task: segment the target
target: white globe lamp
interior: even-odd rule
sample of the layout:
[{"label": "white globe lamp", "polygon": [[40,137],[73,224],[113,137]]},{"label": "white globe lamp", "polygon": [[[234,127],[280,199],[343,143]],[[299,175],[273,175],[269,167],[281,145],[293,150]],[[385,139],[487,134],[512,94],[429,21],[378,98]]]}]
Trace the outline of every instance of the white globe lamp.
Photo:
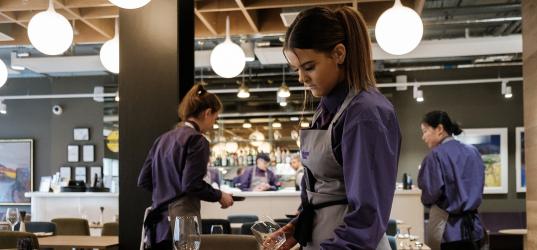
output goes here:
[{"label": "white globe lamp", "polygon": [[403,6],[399,0],[395,0],[395,3],[393,7],[385,11],[379,18],[376,23],[375,32],[376,41],[382,49],[388,53],[395,55],[402,55],[410,52],[416,48],[422,39],[423,33],[423,24],[421,18],[413,9]]},{"label": "white globe lamp", "polygon": [[126,9],[136,9],[144,6],[150,2],[152,0],[109,0],[111,3],[121,8]]},{"label": "white globe lamp", "polygon": [[0,88],[6,83],[8,76],[8,70],[6,65],[1,59],[0,62]]},{"label": "white globe lamp", "polygon": [[116,19],[115,33],[114,37],[103,44],[100,51],[100,59],[103,66],[109,71],[115,74],[119,74],[119,45],[118,24]]},{"label": "white globe lamp", "polygon": [[210,64],[214,72],[220,76],[226,78],[232,78],[237,76],[243,71],[246,61],[244,52],[240,46],[232,42],[230,38],[229,31],[229,17],[227,17],[226,22],[226,37],[225,41],[217,45],[212,51],[210,57]]},{"label": "white globe lamp", "polygon": [[28,25],[28,36],[31,43],[37,50],[47,55],[58,55],[64,53],[71,45],[73,41],[73,30],[69,22],[66,18],[55,11],[53,5],[52,0],[49,0],[49,8],[45,11],[40,12],[32,17]]}]

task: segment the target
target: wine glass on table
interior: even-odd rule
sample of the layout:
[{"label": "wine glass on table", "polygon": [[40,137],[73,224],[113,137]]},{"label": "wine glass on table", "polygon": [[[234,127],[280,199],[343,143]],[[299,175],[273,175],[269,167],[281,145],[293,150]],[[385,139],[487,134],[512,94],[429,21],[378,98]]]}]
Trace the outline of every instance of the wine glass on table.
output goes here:
[{"label": "wine glass on table", "polygon": [[173,231],[172,238],[174,250],[198,250],[200,246],[201,241],[200,230],[199,222],[197,216],[176,216],[172,221],[172,225]]},{"label": "wine glass on table", "polygon": [[11,227],[11,231],[15,231],[15,227],[19,220],[20,219],[19,212],[18,208],[7,208],[5,216],[5,220],[8,222]]}]

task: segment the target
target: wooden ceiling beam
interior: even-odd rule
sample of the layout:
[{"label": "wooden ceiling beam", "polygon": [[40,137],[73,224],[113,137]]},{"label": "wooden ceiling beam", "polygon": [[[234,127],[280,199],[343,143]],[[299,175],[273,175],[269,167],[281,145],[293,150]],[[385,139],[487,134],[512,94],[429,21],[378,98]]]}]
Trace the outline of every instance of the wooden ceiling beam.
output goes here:
[{"label": "wooden ceiling beam", "polygon": [[[195,8],[195,14],[201,22],[207,29],[211,34],[215,36],[218,34],[217,32],[207,17],[206,17],[200,12]],[[204,15],[208,15],[212,14],[214,17],[214,13],[208,13]]]},{"label": "wooden ceiling beam", "polygon": [[94,8],[81,8],[80,11],[81,16],[86,19],[92,19],[111,18],[118,18],[119,16],[119,9],[115,7],[96,7]]},{"label": "wooden ceiling beam", "polygon": [[65,0],[64,2],[67,7],[70,8],[81,8],[100,7],[113,7],[117,9],[119,8],[117,7],[109,1],[107,0]]},{"label": "wooden ceiling beam", "polygon": [[210,1],[196,1],[196,8],[199,12],[203,13],[208,12],[220,12],[235,11],[239,11],[240,9],[234,0],[212,0]]},{"label": "wooden ceiling beam", "polygon": [[24,28],[27,28],[27,24],[18,20],[15,14],[16,13],[8,12],[1,12],[0,10],[0,16],[8,20],[12,23],[14,23]]},{"label": "wooden ceiling beam", "polygon": [[[257,20],[254,20],[248,11],[249,10],[246,10],[242,0],[235,0],[235,1],[237,5],[240,9],[248,23],[252,29],[254,33],[259,33],[259,30],[257,26]],[[254,12],[255,18],[256,16],[256,12]]]},{"label": "wooden ceiling beam", "polygon": [[74,9],[68,8],[62,0],[54,0],[56,5],[68,12],[68,13],[72,15],[77,19],[78,19],[82,22],[96,31],[101,35],[110,39],[113,37],[113,28],[112,31],[109,27],[103,26],[102,25],[102,20],[88,20],[81,16],[80,12],[78,9]]}]

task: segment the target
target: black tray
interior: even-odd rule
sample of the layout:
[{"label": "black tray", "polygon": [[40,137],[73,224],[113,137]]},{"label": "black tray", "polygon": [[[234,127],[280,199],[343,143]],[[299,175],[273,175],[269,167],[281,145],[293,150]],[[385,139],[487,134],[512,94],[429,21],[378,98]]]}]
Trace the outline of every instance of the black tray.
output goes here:
[{"label": "black tray", "polygon": [[232,199],[233,197],[233,201],[244,201],[245,199],[245,197],[241,196],[234,196],[233,194]]}]

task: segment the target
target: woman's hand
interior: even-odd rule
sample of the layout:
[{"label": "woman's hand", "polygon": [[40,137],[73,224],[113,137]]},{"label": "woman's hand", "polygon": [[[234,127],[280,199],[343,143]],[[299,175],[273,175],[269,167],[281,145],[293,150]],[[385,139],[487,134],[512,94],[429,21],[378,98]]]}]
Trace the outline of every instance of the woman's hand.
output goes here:
[{"label": "woman's hand", "polygon": [[279,235],[284,234],[286,239],[286,240],[283,245],[278,248],[278,250],[288,250],[295,246],[297,243],[296,239],[293,236],[295,226],[293,224],[289,223],[275,232],[269,235],[263,244],[263,246],[269,246],[273,244],[276,240]]},{"label": "woman's hand", "polygon": [[219,201],[220,205],[221,203],[221,208],[225,209],[233,205],[233,199],[231,194],[225,192],[221,192],[221,197]]}]

